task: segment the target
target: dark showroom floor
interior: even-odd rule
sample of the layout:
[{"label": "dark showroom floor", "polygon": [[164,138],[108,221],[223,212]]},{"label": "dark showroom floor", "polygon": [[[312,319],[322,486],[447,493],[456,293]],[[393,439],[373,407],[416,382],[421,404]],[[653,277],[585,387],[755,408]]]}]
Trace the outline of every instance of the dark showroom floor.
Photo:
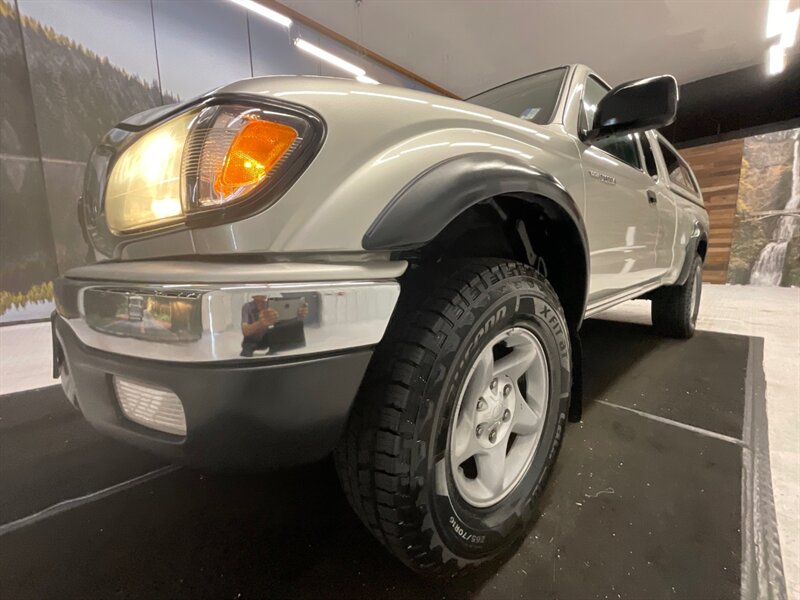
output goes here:
[{"label": "dark showroom floor", "polygon": [[10,395],[0,401],[0,522],[0,597],[11,598],[213,597],[366,598],[656,598],[731,599],[741,597],[743,536],[749,535],[742,513],[743,462],[754,425],[750,416],[762,409],[760,339],[701,331],[688,342],[659,339],[646,326],[597,320],[587,322],[584,333],[586,403],[582,423],[570,425],[556,469],[541,503],[541,515],[532,532],[506,560],[462,579],[439,584],[413,577],[375,542],[347,507],[329,463],[273,474],[211,474],[174,467],[97,435],[66,402],[57,386]]}]

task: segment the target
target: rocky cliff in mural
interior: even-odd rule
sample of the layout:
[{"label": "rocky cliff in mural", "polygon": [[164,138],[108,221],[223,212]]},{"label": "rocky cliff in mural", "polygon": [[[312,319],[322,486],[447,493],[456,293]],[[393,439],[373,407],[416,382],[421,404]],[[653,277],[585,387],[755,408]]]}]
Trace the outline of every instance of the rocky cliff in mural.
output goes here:
[{"label": "rocky cliff in mural", "polygon": [[800,128],[786,131],[750,137],[745,139],[737,208],[736,226],[733,241],[728,276],[729,283],[794,286],[800,285]]}]

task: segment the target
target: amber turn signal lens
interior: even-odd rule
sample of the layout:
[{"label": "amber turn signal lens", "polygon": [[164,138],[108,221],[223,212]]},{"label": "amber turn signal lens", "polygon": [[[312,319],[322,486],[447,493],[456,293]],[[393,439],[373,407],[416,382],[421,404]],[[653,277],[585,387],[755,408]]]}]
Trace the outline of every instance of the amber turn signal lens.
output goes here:
[{"label": "amber turn signal lens", "polygon": [[228,150],[221,168],[214,181],[214,191],[224,197],[236,195],[244,189],[251,189],[265,178],[289,149],[299,134],[292,127],[276,122],[260,120],[251,120],[238,132]]}]

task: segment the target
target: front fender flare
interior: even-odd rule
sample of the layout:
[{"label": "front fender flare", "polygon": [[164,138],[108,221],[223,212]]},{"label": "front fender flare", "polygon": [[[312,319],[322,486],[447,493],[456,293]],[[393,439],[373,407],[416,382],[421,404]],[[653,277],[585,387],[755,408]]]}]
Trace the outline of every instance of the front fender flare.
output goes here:
[{"label": "front fender flare", "polygon": [[496,196],[518,194],[542,196],[557,204],[571,219],[579,231],[588,265],[588,258],[585,225],[575,202],[563,186],[551,175],[511,157],[487,153],[477,153],[450,158],[434,165],[416,177],[397,193],[375,219],[363,237],[362,244],[365,250],[393,250],[416,247],[431,241],[458,215],[479,202]]},{"label": "front fender flare", "polygon": [[521,201],[539,204],[548,216],[565,224],[571,230],[570,239],[581,247],[574,249],[583,259],[575,274],[581,283],[580,298],[568,316],[575,329],[579,328],[584,314],[589,286],[590,262],[586,230],[581,213],[572,197],[556,178],[513,157],[488,153],[476,153],[447,159],[434,165],[416,177],[395,195],[375,219],[363,237],[362,244],[365,249],[373,251],[393,251],[419,247],[432,240],[459,215],[479,202],[499,196],[515,197]]}]

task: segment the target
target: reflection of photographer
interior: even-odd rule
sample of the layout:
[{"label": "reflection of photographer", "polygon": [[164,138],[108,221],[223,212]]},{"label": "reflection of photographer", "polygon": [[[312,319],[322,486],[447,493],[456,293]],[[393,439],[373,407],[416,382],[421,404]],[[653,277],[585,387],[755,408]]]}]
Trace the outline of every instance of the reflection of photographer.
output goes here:
[{"label": "reflection of photographer", "polygon": [[252,357],[255,350],[266,350],[270,353],[295,347],[301,347],[305,345],[305,339],[303,329],[303,321],[308,317],[309,311],[308,305],[303,297],[296,300],[286,300],[283,306],[279,306],[280,311],[270,305],[269,300],[266,295],[255,295],[252,300],[242,306],[242,331],[243,335],[241,356]]}]

